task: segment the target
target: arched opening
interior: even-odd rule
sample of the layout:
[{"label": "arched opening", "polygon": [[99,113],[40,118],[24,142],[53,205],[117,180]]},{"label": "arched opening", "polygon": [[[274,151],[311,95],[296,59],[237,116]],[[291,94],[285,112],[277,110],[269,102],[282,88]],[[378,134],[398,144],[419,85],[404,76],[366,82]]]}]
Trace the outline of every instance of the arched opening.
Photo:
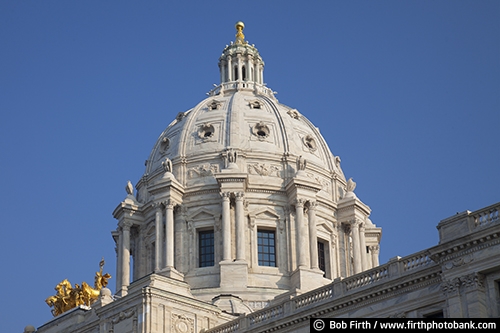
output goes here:
[{"label": "arched opening", "polygon": [[247,79],[246,73],[246,69],[245,66],[242,66],[242,80],[246,81]]},{"label": "arched opening", "polygon": [[239,79],[238,72],[238,67],[236,66],[234,66],[234,74],[233,78],[234,76],[233,80],[236,81]]}]

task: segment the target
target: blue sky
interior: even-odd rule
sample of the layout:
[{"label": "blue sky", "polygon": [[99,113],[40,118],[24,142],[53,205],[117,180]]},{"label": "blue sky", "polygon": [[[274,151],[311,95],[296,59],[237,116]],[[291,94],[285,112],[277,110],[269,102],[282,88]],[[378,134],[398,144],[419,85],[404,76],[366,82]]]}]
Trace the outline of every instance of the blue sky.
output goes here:
[{"label": "blue sky", "polygon": [[107,261],[104,270],[114,275],[109,284],[114,291],[115,259],[114,244],[110,232],[117,227],[111,212],[125,196],[126,181],[138,182],[144,171],[144,163],[161,131],[181,112],[194,107],[219,80],[217,61],[225,45],[235,38],[234,22],[244,20],[246,39],[257,47],[266,64],[264,78],[281,103],[294,107],[319,127],[334,155],[340,155],[344,174],[357,182],[356,195],[372,209],[371,221],[383,228],[380,261],[384,263],[394,256],[405,256],[438,244],[438,221],[465,210],[476,210],[500,201],[498,167],[500,160],[500,1],[251,1],[16,1],[0,1],[0,141],[2,188],[0,195],[2,272],[0,280],[3,290],[0,305],[0,331],[21,332],[28,323],[37,327],[53,318],[44,298],[54,294],[54,286],[66,277],[73,283],[91,282],[102,256]]}]

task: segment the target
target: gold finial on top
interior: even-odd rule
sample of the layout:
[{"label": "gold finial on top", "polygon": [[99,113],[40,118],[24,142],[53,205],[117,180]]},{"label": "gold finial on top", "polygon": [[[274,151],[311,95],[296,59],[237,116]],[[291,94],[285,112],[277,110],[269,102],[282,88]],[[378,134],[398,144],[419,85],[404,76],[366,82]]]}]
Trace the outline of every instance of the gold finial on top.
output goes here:
[{"label": "gold finial on top", "polygon": [[234,41],[238,44],[245,44],[245,40],[244,39],[245,37],[243,33],[243,30],[245,26],[243,22],[242,21],[238,21],[235,25],[235,27],[237,31],[236,36],[236,41]]}]

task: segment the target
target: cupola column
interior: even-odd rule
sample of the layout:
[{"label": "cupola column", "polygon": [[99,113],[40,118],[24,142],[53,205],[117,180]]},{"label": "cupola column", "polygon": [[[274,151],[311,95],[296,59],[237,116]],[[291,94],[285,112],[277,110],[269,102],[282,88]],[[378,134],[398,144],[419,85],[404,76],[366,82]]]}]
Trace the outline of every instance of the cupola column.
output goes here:
[{"label": "cupola column", "polygon": [[155,237],[156,235],[155,242],[155,264],[154,262],[156,272],[160,271],[162,263],[162,245],[163,223],[163,218],[162,205],[163,204],[159,203],[154,204],[156,210],[155,217]]},{"label": "cupola column", "polygon": [[240,54],[238,54],[237,57],[237,73],[238,71],[237,77],[238,81],[243,81],[242,64],[242,58]]},{"label": "cupola column", "polygon": [[362,271],[361,260],[360,245],[359,224],[358,220],[354,219],[351,223],[351,232],[353,244],[353,248],[354,274],[356,274]]},{"label": "cupola column", "polygon": [[245,261],[245,234],[244,211],[244,207],[243,200],[244,192],[235,192],[235,199],[236,203],[235,207],[236,231],[236,261]]},{"label": "cupola column", "polygon": [[247,55],[246,69],[246,81],[252,81],[254,80],[252,76],[253,69],[252,68],[252,55],[248,54],[250,55]]},{"label": "cupola column", "polygon": [[259,84],[260,82],[260,84],[264,84],[263,71],[263,67],[262,63],[259,63],[260,80]]},{"label": "cupola column", "polygon": [[222,59],[219,65],[220,69],[220,82],[223,83],[225,82],[225,78],[226,68],[227,63],[223,60]]},{"label": "cupola column", "polygon": [[230,261],[231,257],[231,239],[230,216],[230,192],[221,192],[222,200],[222,230],[223,246],[223,250],[222,257],[223,261]]},{"label": "cupola column", "polygon": [[310,264],[312,269],[319,269],[318,260],[317,234],[316,219],[316,202],[312,201],[309,201],[308,215],[309,229],[310,260]]},{"label": "cupola column", "polygon": [[165,248],[166,252],[165,254],[166,262],[166,267],[174,268],[174,214],[173,210],[174,208],[174,204],[172,200],[167,200],[165,206],[166,204],[166,228],[165,232],[166,238],[165,242],[166,244]]},{"label": "cupola column", "polygon": [[308,248],[307,243],[307,236],[306,229],[304,226],[304,213],[303,211],[304,207],[304,203],[305,203],[303,199],[297,199],[295,204],[296,208],[296,227],[297,239],[298,261],[298,267],[308,267],[306,255],[306,249]]},{"label": "cupola column", "polygon": [[233,77],[232,62],[232,58],[233,57],[229,56],[227,58],[227,76],[228,82],[229,82],[233,81]]},{"label": "cupola column", "polygon": [[260,68],[261,68],[261,64],[259,63],[258,62],[255,66],[255,81],[258,83],[262,84]]}]

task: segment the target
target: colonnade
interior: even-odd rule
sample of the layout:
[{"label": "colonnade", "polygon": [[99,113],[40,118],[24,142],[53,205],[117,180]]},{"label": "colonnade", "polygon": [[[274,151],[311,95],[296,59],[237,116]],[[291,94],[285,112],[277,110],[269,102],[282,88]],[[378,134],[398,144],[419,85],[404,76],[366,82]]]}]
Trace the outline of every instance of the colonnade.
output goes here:
[{"label": "colonnade", "polygon": [[[371,268],[371,265],[368,263],[366,249],[365,226],[364,222],[358,219],[352,219],[348,224],[350,227],[350,234],[352,238],[353,273],[355,274]],[[377,262],[376,267],[378,264],[378,254],[377,257]]]},{"label": "colonnade", "polygon": [[[171,199],[166,201],[153,203],[152,206],[155,211],[155,252],[154,271],[157,272],[166,268],[174,268],[174,208],[175,204]],[[130,236],[131,228],[134,224],[133,221],[124,219],[119,224],[119,228],[117,252],[118,257],[117,264],[117,291],[123,296],[127,294],[128,287],[130,284],[130,276],[131,234]],[[163,217],[165,214],[165,233],[163,229]],[[165,248],[163,251],[163,243],[166,243]],[[162,238],[165,234],[165,239]]]},{"label": "colonnade", "polygon": [[[245,56],[238,54],[234,59],[229,54],[225,59],[221,59],[219,63],[220,69],[220,79],[221,83],[227,82],[238,81],[250,81],[258,83],[263,84],[264,81],[263,76],[263,66],[260,60],[254,60],[253,55],[249,54]],[[245,76],[244,72],[243,67],[245,67]]]}]

